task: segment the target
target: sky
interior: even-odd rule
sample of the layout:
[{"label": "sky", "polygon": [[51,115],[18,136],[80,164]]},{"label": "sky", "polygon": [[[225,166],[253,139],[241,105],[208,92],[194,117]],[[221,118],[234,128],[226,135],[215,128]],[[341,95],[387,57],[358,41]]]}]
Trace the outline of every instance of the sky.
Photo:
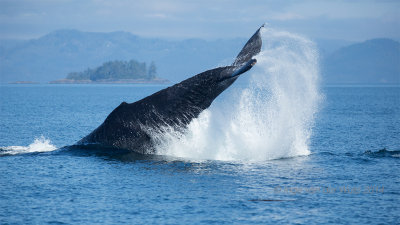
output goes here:
[{"label": "sky", "polygon": [[374,38],[385,37],[400,40],[400,0],[305,0],[301,1],[297,0],[229,0],[166,0],[162,1],[148,0],[0,0],[0,39],[26,39],[37,38],[58,29],[75,29],[83,31],[100,32],[126,31],[141,36],[146,37],[176,39],[196,38],[209,39],[247,37],[251,34],[260,26],[265,23],[276,29],[297,33],[315,39],[338,39],[354,41],[361,41]]}]

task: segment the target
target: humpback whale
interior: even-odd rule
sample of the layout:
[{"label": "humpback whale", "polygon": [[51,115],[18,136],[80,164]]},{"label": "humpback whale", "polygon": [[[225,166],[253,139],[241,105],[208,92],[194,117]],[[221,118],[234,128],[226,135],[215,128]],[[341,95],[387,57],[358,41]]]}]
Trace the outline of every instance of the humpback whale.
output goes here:
[{"label": "humpback whale", "polygon": [[88,135],[76,143],[76,145],[99,145],[104,147],[130,151],[143,154],[155,154],[155,149],[152,136],[155,132],[161,133],[165,131],[165,127],[171,128],[178,132],[183,131],[192,120],[198,117],[200,113],[211,105],[214,99],[235,82],[239,76],[252,68],[257,61],[253,57],[260,52],[262,43],[260,31],[261,26],[248,41],[237,56],[234,62],[229,66],[220,67],[205,71],[170,87],[164,89],[133,103],[129,103],[123,102],[111,112],[102,124]]}]

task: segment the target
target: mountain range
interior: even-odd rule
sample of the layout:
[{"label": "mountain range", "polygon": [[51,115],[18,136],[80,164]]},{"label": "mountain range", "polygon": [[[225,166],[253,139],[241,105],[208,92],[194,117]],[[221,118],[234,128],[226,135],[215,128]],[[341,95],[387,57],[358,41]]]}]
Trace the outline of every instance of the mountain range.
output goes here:
[{"label": "mountain range", "polygon": [[339,49],[330,54],[323,60],[322,69],[325,83],[360,84],[400,84],[400,43],[390,39],[381,38],[364,41],[366,42],[353,44]]},{"label": "mountain range", "polygon": [[[169,40],[154,38],[143,38],[127,32],[115,32],[107,33],[85,32],[74,30],[58,30],[36,39],[23,41],[19,40],[0,40],[0,82],[5,83],[19,81],[47,82],[65,78],[68,73],[83,71],[89,68],[95,68],[108,61],[121,60],[127,61],[132,59],[149,64],[154,61],[157,67],[157,73],[159,77],[167,79],[173,82],[177,82],[208,69],[231,63],[247,40],[244,38],[224,39],[210,41],[199,39],[175,40]],[[341,40],[316,40],[321,56],[321,70],[324,83],[333,84],[339,83],[344,84],[353,83],[364,84],[400,84],[400,43],[390,39],[373,39],[361,43],[357,43]]]}]

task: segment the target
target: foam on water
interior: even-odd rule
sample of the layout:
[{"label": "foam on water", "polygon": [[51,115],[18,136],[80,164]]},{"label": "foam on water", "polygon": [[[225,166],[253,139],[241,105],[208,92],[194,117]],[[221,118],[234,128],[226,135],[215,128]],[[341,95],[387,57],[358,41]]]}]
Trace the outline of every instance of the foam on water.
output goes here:
[{"label": "foam on water", "polygon": [[37,138],[34,141],[34,142],[27,146],[14,146],[0,147],[0,155],[13,155],[30,153],[41,152],[46,152],[53,151],[57,149],[56,146],[52,145],[50,140],[42,136],[43,137]]},{"label": "foam on water", "polygon": [[233,85],[228,96],[201,113],[199,117],[191,122],[184,133],[175,132],[171,129],[163,134],[156,136],[157,153],[162,154],[195,159],[237,160],[244,161],[256,161],[304,155],[310,154],[309,143],[315,116],[318,110],[318,104],[321,98],[318,87],[319,74],[318,53],[313,43],[307,39],[297,35],[268,28],[261,28],[263,44],[261,52],[256,56],[258,62],[254,68],[241,76],[247,76],[246,85]]}]

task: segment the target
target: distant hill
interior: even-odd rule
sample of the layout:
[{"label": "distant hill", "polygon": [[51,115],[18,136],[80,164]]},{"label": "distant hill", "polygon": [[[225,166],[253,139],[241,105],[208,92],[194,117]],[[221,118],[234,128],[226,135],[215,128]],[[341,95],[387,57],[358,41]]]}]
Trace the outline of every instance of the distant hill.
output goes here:
[{"label": "distant hill", "polygon": [[337,50],[343,47],[348,46],[355,43],[356,42],[338,39],[317,39],[313,41],[317,44],[317,45],[319,52],[321,58],[323,59],[325,58]]},{"label": "distant hill", "polygon": [[231,63],[247,39],[238,39],[207,41],[199,39],[190,39],[181,41],[165,40],[153,38],[142,38],[126,32],[98,33],[73,30],[58,30],[39,38],[27,41],[3,41],[0,45],[0,82],[5,83],[24,80],[28,81],[45,82],[64,78],[69,73],[73,71],[81,71],[98,66],[107,61],[124,60],[136,60],[149,63],[153,61],[157,64],[158,75],[171,81],[176,82],[224,63]]},{"label": "distant hill", "polygon": [[400,43],[390,39],[373,39],[360,43],[354,44],[341,48],[329,55],[323,60],[322,69],[324,83],[361,84],[400,84]]}]

